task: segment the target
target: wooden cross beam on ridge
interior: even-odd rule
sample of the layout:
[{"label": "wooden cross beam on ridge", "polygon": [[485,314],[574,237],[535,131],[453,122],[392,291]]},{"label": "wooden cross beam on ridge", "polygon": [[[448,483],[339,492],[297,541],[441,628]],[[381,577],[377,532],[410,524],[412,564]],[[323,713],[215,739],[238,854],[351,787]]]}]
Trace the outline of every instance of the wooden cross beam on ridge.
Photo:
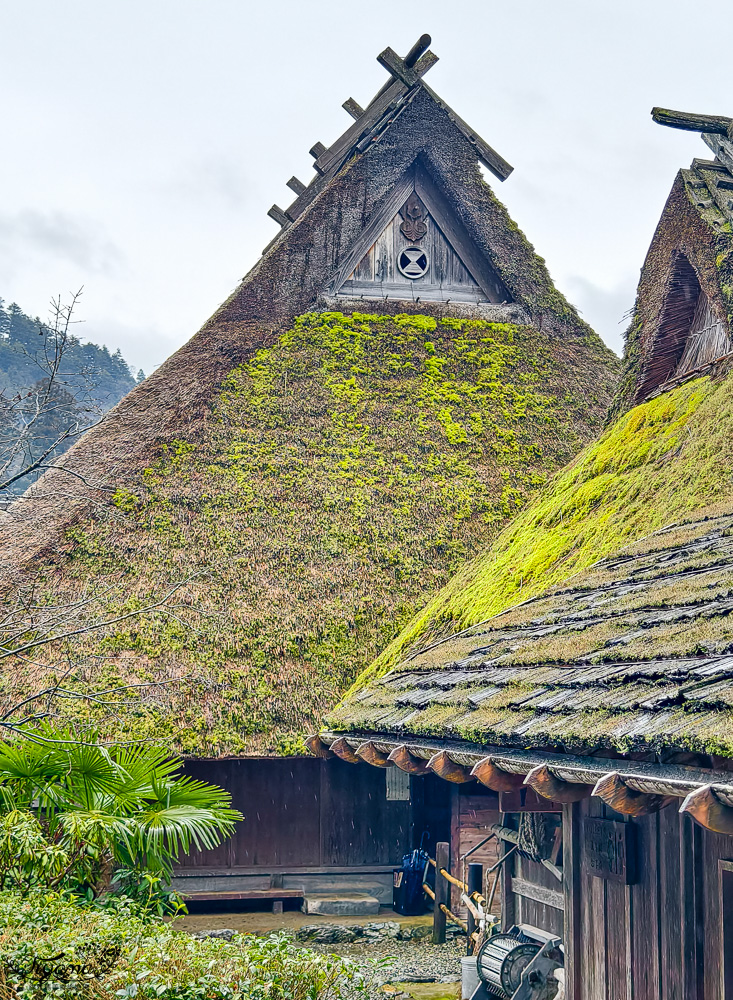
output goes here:
[{"label": "wooden cross beam on ridge", "polygon": [[659,124],[678,129],[707,133],[718,134],[733,139],[733,118],[728,117],[693,114],[656,107],[651,112],[653,120]]},{"label": "wooden cross beam on ridge", "polygon": [[657,123],[668,127],[701,133],[703,140],[713,152],[716,160],[726,168],[729,172],[733,173],[733,117],[702,115],[676,111],[655,107],[651,112],[653,120]]}]

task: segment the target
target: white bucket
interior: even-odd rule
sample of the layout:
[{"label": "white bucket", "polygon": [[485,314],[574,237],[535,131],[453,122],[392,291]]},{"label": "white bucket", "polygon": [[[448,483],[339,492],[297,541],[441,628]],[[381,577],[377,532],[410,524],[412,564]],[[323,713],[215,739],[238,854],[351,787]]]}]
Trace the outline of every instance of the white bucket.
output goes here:
[{"label": "white bucket", "polygon": [[477,961],[476,956],[463,956],[461,959],[461,966],[462,1000],[469,1000],[472,996],[479,984]]}]

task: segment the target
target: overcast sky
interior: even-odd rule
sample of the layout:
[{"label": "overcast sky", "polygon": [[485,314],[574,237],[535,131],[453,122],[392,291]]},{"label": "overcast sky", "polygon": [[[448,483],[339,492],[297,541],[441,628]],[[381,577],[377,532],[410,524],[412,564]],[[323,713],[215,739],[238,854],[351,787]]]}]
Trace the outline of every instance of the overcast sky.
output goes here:
[{"label": "overcast sky", "polygon": [[657,127],[648,114],[653,105],[733,117],[733,78],[726,58],[706,58],[700,72],[700,25],[681,0],[513,0],[423,0],[419,3],[270,0],[0,0],[0,122],[0,297],[45,316],[50,297],[84,286],[82,336],[121,349],[128,361],[149,371],[192,335],[237,284],[278,229],[265,213],[274,201],[285,207],[292,197],[284,182],[294,173],[307,183],[313,174],[308,150],[317,140],[329,145],[352,121],[339,106],[350,95],[364,105],[387,77],[374,58],[388,44],[403,55],[422,32],[430,32],[440,61],[428,74],[431,86],[516,169],[505,183],[490,182],[549,267],[559,287],[614,349],[621,350],[624,315],[632,306],[640,267],[677,169],[709,153],[697,135]]}]

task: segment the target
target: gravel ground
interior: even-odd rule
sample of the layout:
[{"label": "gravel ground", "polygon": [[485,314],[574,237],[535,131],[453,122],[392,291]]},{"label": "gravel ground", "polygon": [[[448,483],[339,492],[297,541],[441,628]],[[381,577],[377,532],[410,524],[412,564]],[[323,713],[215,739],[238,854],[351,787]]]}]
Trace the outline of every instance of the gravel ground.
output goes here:
[{"label": "gravel ground", "polygon": [[[374,942],[362,940],[350,943],[321,945],[310,943],[302,945],[315,951],[343,956],[363,965],[369,979],[378,987],[386,983],[401,982],[438,982],[447,983],[459,981],[461,976],[460,959],[465,953],[465,938],[457,938],[442,945],[436,945],[426,941],[383,940]],[[375,962],[380,964],[375,968]]]}]

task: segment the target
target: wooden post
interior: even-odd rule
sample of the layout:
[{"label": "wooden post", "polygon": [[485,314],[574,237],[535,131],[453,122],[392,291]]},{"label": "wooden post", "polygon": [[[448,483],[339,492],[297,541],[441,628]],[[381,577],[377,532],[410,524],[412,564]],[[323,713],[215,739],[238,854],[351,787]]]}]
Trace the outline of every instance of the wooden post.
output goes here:
[{"label": "wooden post", "polygon": [[450,883],[440,874],[440,868],[450,871],[450,845],[446,842],[437,842],[436,847],[436,854],[435,895],[433,917],[433,944],[443,944],[446,940],[446,915],[441,908],[441,904],[448,905]]},{"label": "wooden post", "polygon": [[[467,894],[469,899],[474,892],[481,894],[483,889],[483,865],[480,863],[469,863],[468,867],[467,882]],[[467,947],[466,954],[470,956],[473,952],[473,944],[472,935],[476,929],[476,920],[469,908],[467,918]]]}]

